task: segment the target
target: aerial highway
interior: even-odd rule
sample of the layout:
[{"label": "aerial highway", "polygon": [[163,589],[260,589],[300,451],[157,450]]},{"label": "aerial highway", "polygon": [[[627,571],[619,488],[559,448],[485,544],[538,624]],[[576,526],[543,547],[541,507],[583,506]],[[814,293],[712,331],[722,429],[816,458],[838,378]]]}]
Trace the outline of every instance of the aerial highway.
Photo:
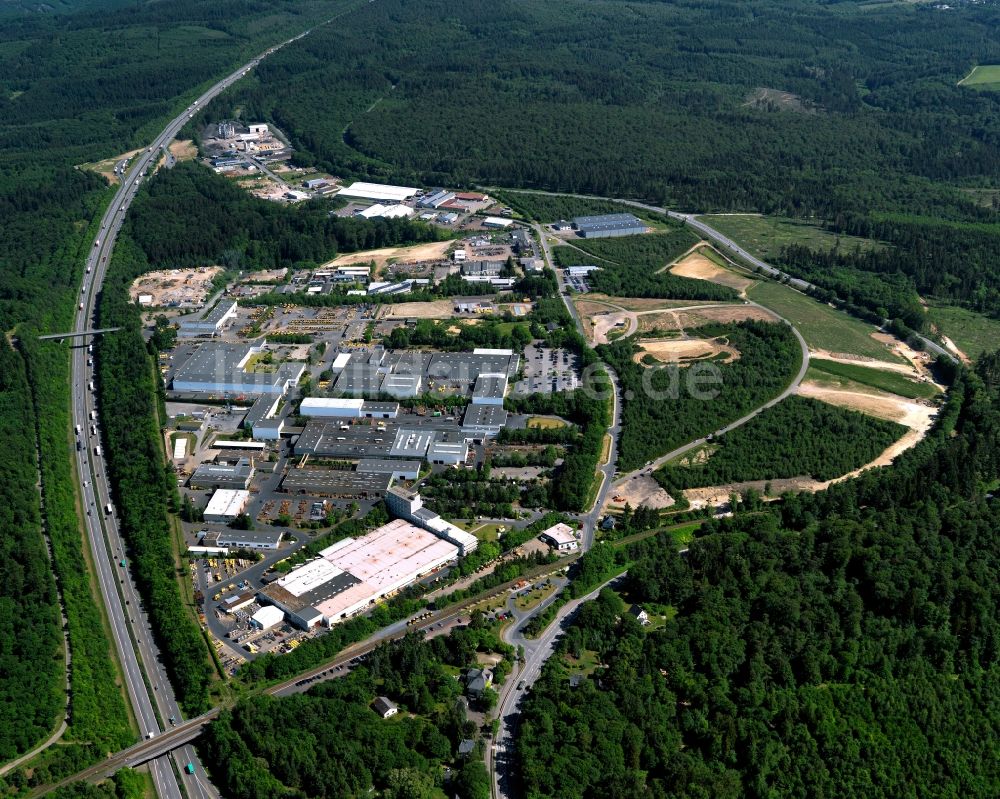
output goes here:
[{"label": "aerial highway", "polygon": [[[182,722],[181,711],[172,688],[164,672],[145,612],[127,565],[127,549],[120,533],[103,454],[92,347],[96,318],[96,306],[107,267],[126,212],[148,170],[153,167],[171,141],[199,108],[240,79],[270,54],[310,33],[311,29],[270,48],[213,85],[165,126],[155,140],[131,159],[123,159],[114,169],[121,183],[101,220],[101,225],[88,256],[72,336],[72,413],[76,436],[76,467],[85,513],[83,518],[130,703],[145,742]],[[149,765],[157,793],[163,799],[219,796],[206,779],[193,747],[186,744],[179,749],[172,745],[175,768],[165,756],[154,759]],[[191,763],[194,774],[184,767]]]}]

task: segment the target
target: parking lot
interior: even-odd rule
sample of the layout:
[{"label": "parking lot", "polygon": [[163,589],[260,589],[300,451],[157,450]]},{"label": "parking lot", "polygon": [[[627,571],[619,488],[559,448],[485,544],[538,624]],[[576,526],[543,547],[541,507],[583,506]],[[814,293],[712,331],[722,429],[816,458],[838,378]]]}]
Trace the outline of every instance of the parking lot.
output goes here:
[{"label": "parking lot", "polygon": [[568,350],[528,345],[524,351],[524,377],[512,386],[512,393],[524,395],[532,393],[543,393],[569,391],[579,387],[581,383],[578,357]]}]

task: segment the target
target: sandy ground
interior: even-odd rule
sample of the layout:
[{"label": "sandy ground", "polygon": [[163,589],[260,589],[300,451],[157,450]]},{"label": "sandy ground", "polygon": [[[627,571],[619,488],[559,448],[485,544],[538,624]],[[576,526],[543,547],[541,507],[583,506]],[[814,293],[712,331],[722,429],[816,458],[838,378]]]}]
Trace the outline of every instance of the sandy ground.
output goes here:
[{"label": "sandy ground", "polygon": [[957,357],[962,363],[967,365],[971,363],[971,359],[962,351],[954,343],[950,338],[942,335],[941,340],[946,349]]},{"label": "sandy ground", "polygon": [[639,333],[655,330],[681,330],[698,327],[710,322],[729,323],[750,320],[774,321],[775,316],[765,309],[754,306],[734,305],[726,305],[693,310],[649,311],[636,313],[637,321],[637,329]]},{"label": "sandy ground", "polygon": [[395,303],[388,306],[388,312],[386,318],[448,319],[454,317],[454,303],[448,300],[437,300],[428,302],[411,302]]},{"label": "sandy ground", "polygon": [[[628,480],[623,484],[612,491],[608,501],[608,507],[623,507],[627,502],[633,509],[642,505],[656,509],[671,507],[676,502],[653,478],[645,475],[641,475],[635,479]],[[620,497],[619,501],[615,501],[614,497]]]},{"label": "sandy ground", "polygon": [[623,309],[633,311],[652,311],[704,305],[718,304],[714,301],[708,300],[704,301],[676,300],[653,298],[637,298],[615,297],[596,292],[581,295],[577,302],[578,308],[581,302],[591,301],[611,305]]},{"label": "sandy ground", "polygon": [[140,294],[149,294],[153,296],[152,306],[165,306],[172,302],[190,305],[202,304],[206,299],[211,287],[212,278],[224,270],[219,266],[154,271],[145,274],[134,281],[130,289],[130,297],[134,302]]},{"label": "sandy ground", "polygon": [[725,352],[730,355],[730,361],[739,357],[739,353],[735,349],[720,341],[713,339],[679,339],[675,340],[642,340],[637,342],[641,350],[632,357],[637,363],[641,363],[643,358],[647,353],[652,355],[659,361],[669,363],[680,363],[713,357],[719,353]]},{"label": "sandy ground", "polygon": [[453,242],[449,241],[443,241],[403,247],[389,247],[343,255],[323,265],[323,267],[359,264],[366,264],[374,261],[376,266],[376,272],[387,264],[390,259],[398,263],[412,263],[416,262],[442,259]]},{"label": "sandy ground", "polygon": [[173,140],[169,146],[169,150],[176,160],[180,161],[193,160],[197,155],[197,147],[192,140]]},{"label": "sandy ground", "polygon": [[745,296],[746,289],[753,285],[756,281],[730,270],[721,267],[697,250],[677,261],[668,269],[671,273],[679,276],[708,281],[732,288],[740,292],[740,296]]},{"label": "sandy ground", "polygon": [[287,267],[278,269],[254,271],[243,278],[240,282],[246,283],[283,281],[288,271]]},{"label": "sandy ground", "polygon": [[95,172],[105,178],[110,185],[118,185],[120,182],[114,172],[115,165],[124,158],[130,158],[143,150],[139,148],[102,161],[92,163],[82,164],[81,168]]},{"label": "sandy ground", "polygon": [[[868,469],[890,465],[898,455],[917,444],[931,428],[937,411],[934,407],[883,392],[873,394],[826,388],[807,380],[800,385],[799,394],[900,423],[910,429],[871,462],[856,470],[829,481],[818,481],[805,477],[770,480],[772,496],[777,496],[786,491],[818,491],[855,476]],[[727,503],[731,494],[753,489],[762,492],[767,481],[747,481],[739,483],[684,490],[684,495],[694,508]]]},{"label": "sandy ground", "polygon": [[[591,337],[594,344],[609,344],[608,334],[614,330],[622,330],[624,335],[629,335],[636,330],[636,324],[635,313],[620,311],[618,312],[608,312],[589,316],[592,325],[591,332]],[[582,314],[581,318],[588,318]]]}]

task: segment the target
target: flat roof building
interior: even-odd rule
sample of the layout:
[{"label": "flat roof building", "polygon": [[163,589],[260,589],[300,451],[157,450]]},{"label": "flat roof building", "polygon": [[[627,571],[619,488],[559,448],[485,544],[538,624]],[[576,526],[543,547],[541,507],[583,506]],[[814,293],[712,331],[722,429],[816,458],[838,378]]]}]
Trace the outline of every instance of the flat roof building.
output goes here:
[{"label": "flat roof building", "polygon": [[338,423],[319,420],[312,420],[306,425],[295,444],[295,454],[300,455],[307,454],[323,457],[356,459],[365,458],[383,458],[388,456],[394,442],[397,430],[394,423],[390,421],[385,425],[387,429],[381,431],[375,427],[366,425],[354,425],[346,430],[341,430]]},{"label": "flat roof building", "polygon": [[355,470],[359,473],[380,474],[390,474],[394,482],[398,480],[416,480],[419,476],[422,461],[416,460],[407,460],[372,458],[363,458],[358,463]]},{"label": "flat roof building", "polygon": [[333,389],[336,393],[353,395],[372,394],[379,394],[384,375],[376,366],[352,364],[341,372],[334,385]]},{"label": "flat roof building", "polygon": [[423,383],[423,378],[418,374],[387,374],[384,379],[381,388],[382,393],[401,398],[410,398],[419,396],[421,392]]},{"label": "flat roof building", "polygon": [[468,457],[469,451],[468,444],[464,441],[434,441],[428,449],[426,459],[433,464],[455,465],[465,463]]},{"label": "flat roof building", "polygon": [[300,404],[299,413],[304,416],[314,417],[355,418],[362,418],[363,399],[354,398],[305,397]]},{"label": "flat roof building", "polygon": [[392,473],[376,473],[326,469],[295,468],[290,470],[282,480],[282,489],[287,492],[346,499],[377,499],[383,497],[388,490],[393,480]]},{"label": "flat roof building", "polygon": [[645,233],[647,229],[646,224],[632,214],[628,213],[574,217],[573,226],[583,238],[593,238],[632,235]]},{"label": "flat roof building", "polygon": [[443,519],[435,512],[423,506],[421,495],[415,491],[398,486],[391,487],[385,498],[388,509],[395,516],[424,529],[458,547],[459,554],[464,557],[478,548],[478,540],[475,536],[464,531]]},{"label": "flat roof building", "polygon": [[180,335],[189,336],[218,335],[229,322],[237,316],[237,302],[233,300],[223,299],[206,313],[184,317],[178,320],[179,330]]},{"label": "flat roof building", "polygon": [[462,433],[470,437],[492,437],[498,435],[501,428],[506,425],[507,417],[507,411],[502,406],[482,404],[470,404],[467,408],[462,420],[461,427]]},{"label": "flat roof building", "polygon": [[461,266],[461,272],[463,276],[499,276],[506,262],[499,260],[465,260]]},{"label": "flat roof building", "polygon": [[435,437],[435,431],[422,428],[409,428],[405,427],[397,430],[389,455],[393,457],[416,459],[423,459],[426,455],[428,449]]},{"label": "flat roof building", "polygon": [[359,198],[380,201],[390,201],[394,203],[400,203],[418,193],[416,188],[364,182],[356,182],[351,185],[341,189],[337,196]]},{"label": "flat roof building", "polygon": [[267,605],[262,607],[255,613],[251,616],[250,621],[251,626],[264,631],[268,630],[284,621],[284,613],[278,608],[272,605]]},{"label": "flat roof building", "polygon": [[255,468],[252,458],[241,458],[234,464],[224,464],[202,463],[195,470],[190,480],[190,487],[201,489],[218,489],[222,488],[233,489],[248,489],[255,472]]},{"label": "flat roof building", "polygon": [[282,363],[273,371],[246,371],[245,367],[253,356],[262,352],[265,344],[233,344],[218,342],[212,342],[200,345],[175,373],[172,380],[172,389],[177,392],[191,392],[255,396],[263,394],[282,395],[297,383],[304,371],[304,363]]},{"label": "flat roof building", "polygon": [[219,532],[211,531],[200,531],[199,536],[199,544],[203,546],[247,550],[275,550],[279,548],[282,536],[282,531],[277,529],[266,529],[258,531],[228,530]]},{"label": "flat roof building", "polygon": [[318,558],[292,571],[261,591],[261,598],[287,612],[294,623],[304,626],[317,615],[329,626],[371,608],[380,601],[458,557],[458,547],[408,522],[397,519],[359,538],[344,539],[321,551]]},{"label": "flat roof building", "polygon": [[471,402],[476,405],[493,405],[502,406],[508,385],[508,379],[506,374],[481,374],[477,379],[473,390]]},{"label": "flat roof building", "polygon": [[250,496],[249,491],[238,489],[220,489],[215,491],[204,511],[204,521],[212,523],[229,523],[243,512],[249,502]]},{"label": "flat roof building", "polygon": [[513,224],[511,219],[490,216],[483,219],[482,224],[483,228],[501,229],[509,227]]}]

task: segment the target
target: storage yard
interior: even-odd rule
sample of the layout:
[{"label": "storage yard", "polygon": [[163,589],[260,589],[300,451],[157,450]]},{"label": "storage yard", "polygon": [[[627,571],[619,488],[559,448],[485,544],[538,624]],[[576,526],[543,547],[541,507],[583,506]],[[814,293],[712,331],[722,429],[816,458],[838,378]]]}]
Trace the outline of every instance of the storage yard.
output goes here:
[{"label": "storage yard", "polygon": [[149,272],[136,279],[130,287],[130,299],[144,306],[154,308],[193,308],[202,306],[208,297],[211,289],[213,279],[223,271],[220,265],[185,269],[174,269]]}]

